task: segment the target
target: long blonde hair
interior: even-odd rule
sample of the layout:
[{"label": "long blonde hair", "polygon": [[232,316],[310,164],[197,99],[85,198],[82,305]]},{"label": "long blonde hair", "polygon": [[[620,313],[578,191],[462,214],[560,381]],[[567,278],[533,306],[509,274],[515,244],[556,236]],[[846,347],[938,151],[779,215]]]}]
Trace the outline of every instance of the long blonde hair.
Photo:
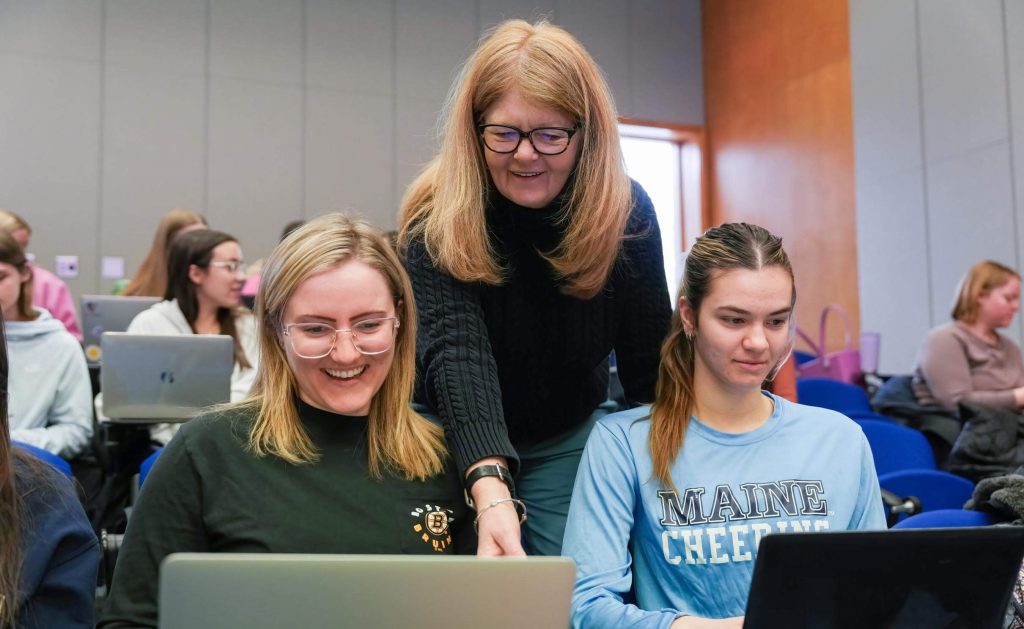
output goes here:
[{"label": "long blonde hair", "polygon": [[371,402],[368,421],[369,471],[375,478],[381,478],[385,470],[398,472],[406,478],[422,480],[442,473],[447,455],[442,429],[415,413],[410,406],[415,375],[416,312],[410,282],[396,254],[387,243],[368,223],[338,214],[328,214],[313,220],[293,232],[279,244],[266,261],[256,299],[255,310],[259,326],[260,359],[255,383],[248,398],[236,405],[254,407],[259,411],[249,436],[249,446],[258,456],[275,455],[295,465],[318,461],[319,452],[301,423],[294,401],[299,387],[288,364],[282,337],[284,311],[293,293],[304,280],[347,260],[355,259],[379,271],[388,282],[400,322],[395,343],[393,363],[383,383]]},{"label": "long blonde hair", "polygon": [[974,323],[978,319],[979,309],[978,299],[989,292],[1004,285],[1012,278],[1020,279],[1020,275],[1013,269],[1000,263],[990,260],[986,260],[974,264],[958,285],[955,303],[951,315],[953,319],[968,324]]},{"label": "long blonde hair", "polygon": [[[654,476],[667,486],[674,486],[671,476],[671,467],[683,444],[687,427],[695,406],[696,395],[694,384],[695,342],[686,333],[678,304],[669,333],[662,345],[658,379],[650,416],[651,422],[649,441]],[[779,265],[793,278],[792,267],[780,239],[761,227],[744,223],[728,223],[709,230],[697,240],[688,255],[678,294],[694,313],[699,313],[702,302],[710,291],[714,272],[738,268],[756,270]],[[796,295],[794,286],[791,304],[795,305]]]},{"label": "long blonde hair", "polygon": [[183,228],[193,225],[207,225],[205,217],[191,210],[178,208],[170,211],[162,218],[157,228],[151,247],[136,273],[121,294],[127,296],[144,296],[163,297],[167,286],[167,256],[171,243]]},{"label": "long blonde hair", "polygon": [[485,38],[464,65],[449,94],[442,116],[441,150],[409,187],[401,204],[399,245],[406,248],[412,240],[421,237],[433,262],[460,281],[501,285],[506,273],[489,240],[485,216],[489,180],[477,128],[483,113],[508,92],[516,89],[528,102],[565,112],[580,124],[579,154],[563,216],[565,235],[556,250],[543,253],[563,282],[562,292],[581,298],[593,297],[604,287],[619,251],[632,202],[631,184],[624,167],[619,141],[615,106],[602,72],[580,43],[566,31],[543,20],[533,25],[519,19],[503,22]]}]

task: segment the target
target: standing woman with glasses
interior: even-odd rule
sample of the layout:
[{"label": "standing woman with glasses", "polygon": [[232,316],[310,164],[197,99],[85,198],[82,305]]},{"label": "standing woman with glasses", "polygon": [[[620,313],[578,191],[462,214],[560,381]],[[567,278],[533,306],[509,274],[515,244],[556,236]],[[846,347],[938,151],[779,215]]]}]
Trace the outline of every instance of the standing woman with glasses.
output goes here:
[{"label": "standing woman with glasses", "polygon": [[[614,104],[599,67],[570,33],[543,21],[534,25],[518,20],[503,23],[484,40],[463,68],[445,108],[440,152],[412,184],[402,203],[400,242],[422,315],[417,397],[440,416],[479,522],[481,555],[522,554],[521,537],[531,554],[559,554],[577,464],[593,422],[614,407],[606,403],[610,354],[614,350],[627,399],[634,404],[653,400],[660,342],[668,328],[670,309],[656,215],[647,194],[624,171]],[[526,519],[521,503],[507,500],[516,494],[525,502]]]},{"label": "standing woman with glasses", "polygon": [[157,568],[164,557],[173,552],[370,553],[440,554],[475,548],[457,474],[449,463],[442,429],[414,412],[410,404],[415,374],[416,313],[409,282],[394,251],[367,223],[334,214],[313,220],[283,240],[266,261],[256,302],[262,360],[254,389],[247,399],[188,421],[156,462],[133,511],[115,573],[110,601],[101,627],[157,626]]}]

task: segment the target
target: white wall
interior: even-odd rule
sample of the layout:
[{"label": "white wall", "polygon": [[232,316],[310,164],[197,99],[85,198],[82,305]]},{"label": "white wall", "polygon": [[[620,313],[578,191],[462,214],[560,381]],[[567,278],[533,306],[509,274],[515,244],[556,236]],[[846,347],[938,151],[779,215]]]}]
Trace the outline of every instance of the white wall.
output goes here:
[{"label": "white wall", "polygon": [[76,294],[109,290],[112,281],[99,279],[101,255],[124,256],[131,276],[148,247],[158,217],[175,206],[203,211],[213,226],[238,236],[250,261],[267,254],[287,221],[336,209],[355,209],[384,229],[392,229],[402,189],[434,151],[433,134],[438,112],[458,67],[486,27],[508,17],[548,17],[577,35],[608,75],[622,115],[687,124],[703,124],[699,0],[551,0],[547,1],[445,0],[0,0],[0,206],[23,214],[35,230],[31,247],[41,264],[50,268],[57,253],[80,256],[81,275],[68,283]]},{"label": "white wall", "polygon": [[[976,260],[993,259],[1021,269],[1024,205],[1024,3],[1016,0],[850,0],[850,12],[859,268],[862,329],[882,332],[881,371],[892,373],[911,372],[919,344],[930,327],[949,321],[957,281]],[[1021,337],[1020,316],[1006,333],[1019,342]]]}]

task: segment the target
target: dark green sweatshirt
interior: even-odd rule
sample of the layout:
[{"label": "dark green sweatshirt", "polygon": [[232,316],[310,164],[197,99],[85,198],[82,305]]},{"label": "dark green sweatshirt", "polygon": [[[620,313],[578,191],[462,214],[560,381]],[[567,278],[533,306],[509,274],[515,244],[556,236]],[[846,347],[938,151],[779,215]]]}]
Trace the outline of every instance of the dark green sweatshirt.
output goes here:
[{"label": "dark green sweatshirt", "polygon": [[[207,414],[185,424],[159,457],[134,508],[116,566],[111,593],[100,627],[157,627],[158,568],[165,555],[175,552],[227,552],[431,554],[476,551],[470,513],[462,500],[461,483],[451,464],[445,473],[426,482],[408,481],[394,475],[375,481],[368,474],[367,418],[336,415],[297,401],[301,421],[323,456],[316,464],[293,465],[273,456],[257,457],[245,448],[254,413],[238,409]],[[429,515],[441,510],[446,516]]]}]

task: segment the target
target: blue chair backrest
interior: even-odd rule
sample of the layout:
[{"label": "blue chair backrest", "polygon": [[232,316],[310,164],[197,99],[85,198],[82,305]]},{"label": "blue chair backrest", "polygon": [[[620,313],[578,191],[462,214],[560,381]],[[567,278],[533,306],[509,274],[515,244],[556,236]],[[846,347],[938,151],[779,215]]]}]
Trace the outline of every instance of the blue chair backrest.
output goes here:
[{"label": "blue chair backrest", "polygon": [[140,464],[139,475],[139,487],[141,488],[152,467],[162,452],[163,448],[161,447],[150,455]]},{"label": "blue chair backrest", "polygon": [[880,476],[892,472],[911,469],[935,469],[936,465],[933,452],[926,438],[918,431],[889,421],[866,419],[856,421],[863,430],[871,448],[877,475]]},{"label": "blue chair backrest", "polygon": [[22,450],[31,454],[50,465],[69,478],[72,478],[72,470],[69,462],[58,456],[45,450],[23,442],[16,441],[12,441],[12,444]]},{"label": "blue chair backrest", "polygon": [[815,354],[810,353],[798,350],[794,350],[793,355],[797,365],[800,365],[809,362],[817,357]]},{"label": "blue chair backrest", "polygon": [[895,524],[892,528],[897,529],[926,528],[948,528],[986,526],[993,524],[992,518],[983,512],[958,509],[944,509],[925,512],[911,516]]},{"label": "blue chair backrest", "polygon": [[888,422],[896,422],[893,418],[873,412],[859,411],[852,411],[844,413],[850,418],[856,421],[863,420],[868,420]]},{"label": "blue chair backrest", "polygon": [[797,394],[799,402],[803,404],[831,409],[842,413],[859,412],[873,412],[869,399],[865,391],[858,386],[836,380],[821,378],[797,378]]},{"label": "blue chair backrest", "polygon": [[888,473],[879,476],[879,483],[881,487],[902,497],[914,496],[920,501],[922,512],[941,510],[953,510],[962,509],[964,504],[971,498],[975,488],[972,482],[962,477],[944,471],[923,469],[914,469]]}]

